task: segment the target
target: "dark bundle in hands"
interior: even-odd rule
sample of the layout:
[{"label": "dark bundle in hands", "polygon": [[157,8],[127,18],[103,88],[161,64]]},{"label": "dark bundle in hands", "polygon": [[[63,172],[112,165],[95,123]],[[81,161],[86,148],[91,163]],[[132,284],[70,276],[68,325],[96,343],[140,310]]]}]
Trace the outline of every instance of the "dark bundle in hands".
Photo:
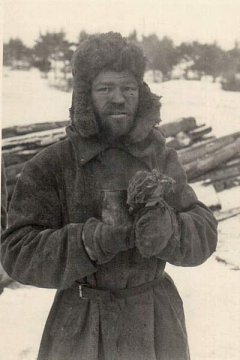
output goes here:
[{"label": "dark bundle in hands", "polygon": [[144,207],[154,206],[158,204],[161,205],[165,197],[169,192],[173,191],[173,187],[175,182],[172,178],[166,175],[161,174],[155,169],[153,169],[152,172],[144,171],[138,171],[132,178],[129,183],[128,192],[127,203],[130,207],[130,212],[135,212]]},{"label": "dark bundle in hands", "polygon": [[169,240],[174,236],[177,226],[177,219],[174,211],[167,203],[164,199],[169,192],[173,191],[175,182],[171,177],[161,174],[155,169],[151,172],[145,171],[138,171],[129,182],[127,203],[130,207],[130,211],[134,217],[134,233],[136,246],[143,257],[150,257],[159,254],[167,245]]}]

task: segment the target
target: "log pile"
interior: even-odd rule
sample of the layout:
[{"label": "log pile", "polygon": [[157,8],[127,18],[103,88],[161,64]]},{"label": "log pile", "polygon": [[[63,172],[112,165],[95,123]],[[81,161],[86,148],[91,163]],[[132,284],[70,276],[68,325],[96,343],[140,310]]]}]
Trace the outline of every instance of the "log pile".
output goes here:
[{"label": "log pile", "polygon": [[[205,185],[210,184],[218,191],[234,186],[240,185],[240,132],[218,138],[215,138],[212,134],[212,129],[204,124],[198,125],[195,118],[190,117],[180,119],[177,121],[159,126],[160,131],[165,135],[167,144],[177,150],[180,159],[187,173],[189,182],[195,182],[204,181]],[[65,128],[68,122],[62,121],[63,122],[34,124],[27,126],[19,126],[3,129],[2,136],[2,149],[6,170],[9,199],[11,198],[17,179],[25,163],[42,149],[66,137]]]},{"label": "log pile", "polygon": [[198,145],[194,145],[179,151],[178,154],[186,172],[190,182],[203,181],[204,179],[206,183],[213,184],[217,192],[235,185],[240,185],[240,132],[239,132],[216,139],[211,140]]},{"label": "log pile", "polygon": [[[3,137],[2,144],[2,153],[4,160],[7,181],[8,199],[10,201],[15,185],[22,169],[26,162],[44,148],[66,137],[65,126],[62,125],[67,123],[63,121],[59,127],[58,123],[34,124],[29,126],[29,132],[27,126],[21,127],[16,127],[4,129],[2,136]],[[41,131],[35,131],[35,129],[39,130],[40,127]],[[57,126],[53,125],[57,124]]]},{"label": "log pile", "polygon": [[212,129],[204,124],[198,126],[194,118],[183,118],[176,122],[159,126],[166,137],[166,141],[168,145],[175,148],[187,174],[189,182],[195,182],[204,181],[205,184],[212,184],[216,191],[221,191],[227,188],[240,185],[240,132],[217,138],[211,134]]}]

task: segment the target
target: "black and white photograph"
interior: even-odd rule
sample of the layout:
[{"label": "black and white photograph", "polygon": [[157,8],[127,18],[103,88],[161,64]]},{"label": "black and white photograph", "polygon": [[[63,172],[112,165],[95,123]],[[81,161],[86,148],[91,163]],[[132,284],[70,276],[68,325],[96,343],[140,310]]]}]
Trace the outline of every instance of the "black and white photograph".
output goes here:
[{"label": "black and white photograph", "polygon": [[240,360],[240,4],[237,0],[2,0],[1,106],[1,219],[0,268],[0,360]]}]

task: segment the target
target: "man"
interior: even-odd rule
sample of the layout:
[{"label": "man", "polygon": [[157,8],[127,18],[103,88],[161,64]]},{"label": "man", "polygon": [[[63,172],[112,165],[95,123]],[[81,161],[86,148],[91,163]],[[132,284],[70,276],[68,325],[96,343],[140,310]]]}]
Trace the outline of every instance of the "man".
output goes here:
[{"label": "man", "polygon": [[[6,179],[5,168],[3,158],[1,160],[1,233],[6,229],[7,225],[7,190]],[[11,280],[6,273],[3,268],[0,259],[0,295],[3,293],[4,287],[11,283]],[[0,256],[1,254],[1,244],[0,246]]]},{"label": "man", "polygon": [[[109,33],[89,37],[77,50],[73,59],[73,71],[74,83],[71,116],[72,123],[67,129],[67,139],[47,148],[27,163],[18,182],[13,198],[9,215],[10,226],[2,238],[3,265],[12,277],[25,284],[58,289],[44,332],[39,353],[39,360],[96,359],[147,360],[159,359],[180,360],[189,359],[189,354],[182,302],[172,280],[164,271],[166,262],[181,266],[194,266],[203,263],[215,250],[217,238],[216,222],[210,211],[198,201],[193,191],[186,183],[186,177],[174,150],[167,148],[164,138],[154,126],[160,121],[158,96],[152,94],[143,80],[145,61],[142,51],[136,46],[129,44],[118,33]],[[153,170],[175,179],[174,191],[165,196],[166,210],[154,207],[136,221],[129,215],[126,192],[130,180],[138,171],[149,172]],[[152,253],[144,253],[144,243],[141,249],[135,237],[149,238]]]}]

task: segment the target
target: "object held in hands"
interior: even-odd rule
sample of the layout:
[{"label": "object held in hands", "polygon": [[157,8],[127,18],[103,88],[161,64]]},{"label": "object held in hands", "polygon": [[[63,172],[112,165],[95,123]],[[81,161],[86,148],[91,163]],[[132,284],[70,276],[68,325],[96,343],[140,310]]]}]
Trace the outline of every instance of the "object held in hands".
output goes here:
[{"label": "object held in hands", "polygon": [[150,257],[159,254],[161,251],[167,244],[169,240],[173,235],[177,226],[176,216],[174,212],[164,199],[166,195],[173,191],[173,189],[175,182],[171,177],[161,174],[156,170],[151,171],[153,172],[143,171],[138,171],[129,182],[127,203],[130,207],[129,211],[134,214],[135,222],[135,239],[137,248],[143,257]]},{"label": "object held in hands", "polygon": [[156,204],[161,204],[167,194],[173,191],[173,187],[176,182],[172,178],[166,175],[161,174],[155,169],[153,169],[152,172],[144,171],[138,171],[132,178],[129,183],[128,190],[127,203],[130,207],[130,212],[135,212],[144,207],[148,207],[158,205]]},{"label": "object held in hands", "polygon": [[126,224],[131,222],[131,217],[130,217],[126,203],[127,194],[126,190],[103,190],[102,212],[101,214],[102,220],[105,224],[113,225],[117,225],[115,226]]}]

